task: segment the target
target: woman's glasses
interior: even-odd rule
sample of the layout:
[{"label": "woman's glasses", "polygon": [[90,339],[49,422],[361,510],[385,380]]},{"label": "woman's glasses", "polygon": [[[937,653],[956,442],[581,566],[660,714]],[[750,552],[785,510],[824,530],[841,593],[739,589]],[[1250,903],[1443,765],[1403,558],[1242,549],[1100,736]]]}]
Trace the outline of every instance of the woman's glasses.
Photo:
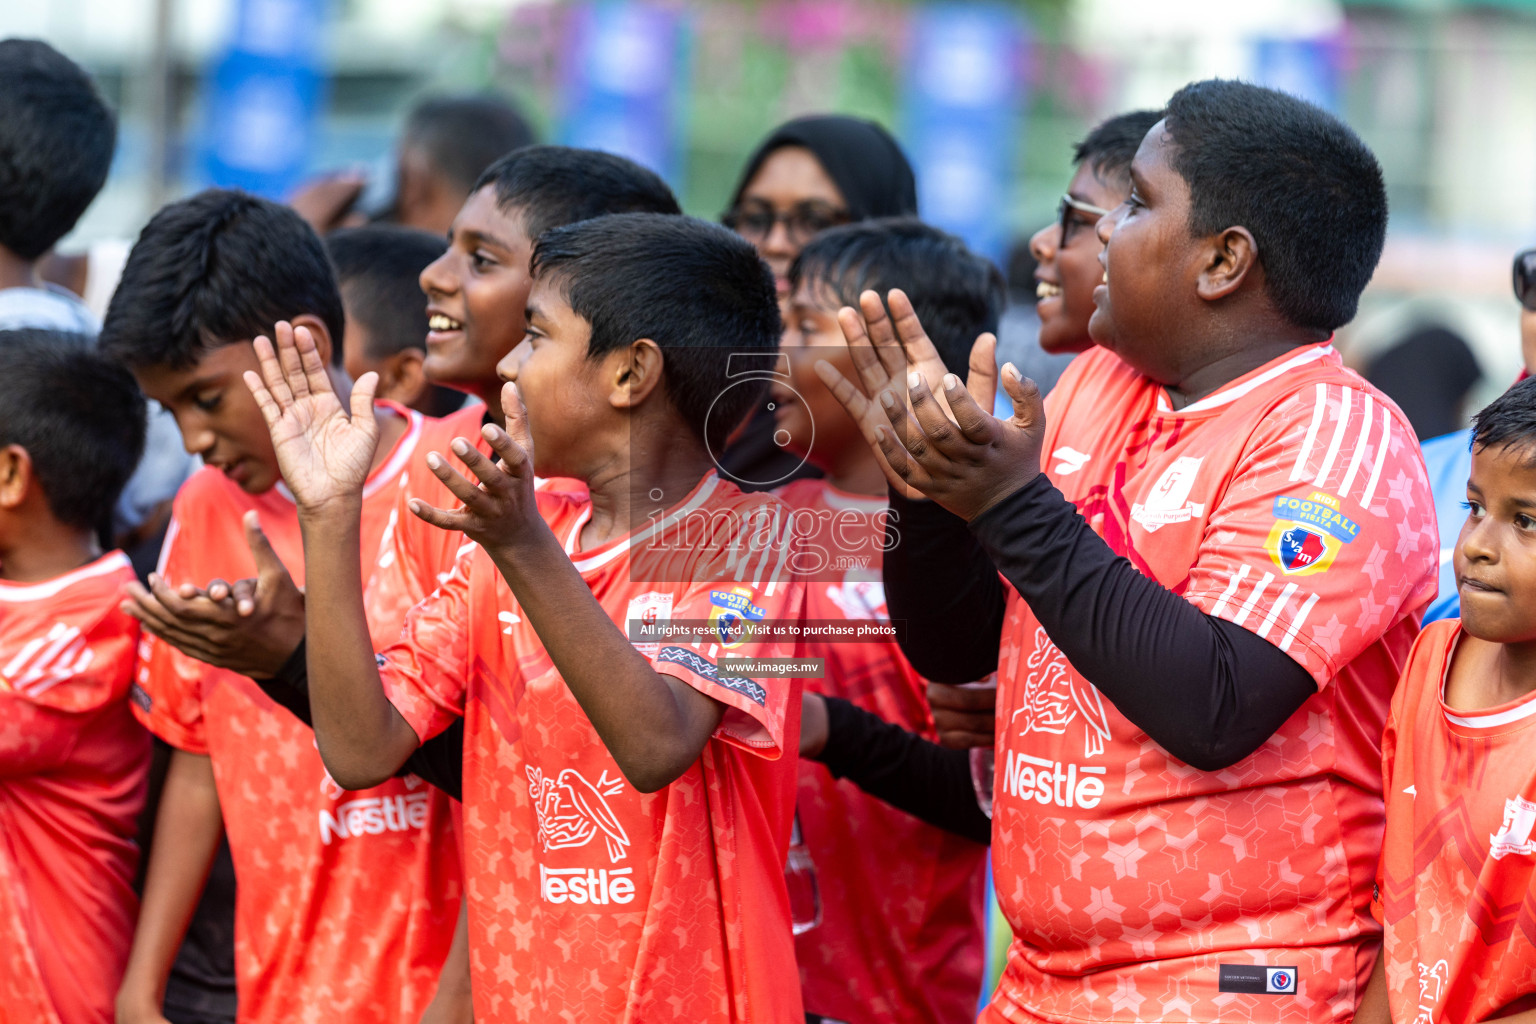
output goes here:
[{"label": "woman's glasses", "polygon": [[776,224],[783,223],[787,236],[793,245],[802,246],[823,231],[851,220],[850,214],[827,203],[813,200],[800,202],[781,213],[764,204],[755,203],[736,207],[722,215],[722,223],[753,243],[761,243],[771,235]]},{"label": "woman's glasses", "polygon": [[1528,249],[1516,255],[1513,262],[1513,285],[1516,298],[1526,310],[1536,312],[1536,249]]},{"label": "woman's glasses", "polygon": [[[1112,212],[1073,197],[1069,194],[1063,194],[1058,211],[1060,226],[1060,245],[1065,247],[1070,241],[1075,226],[1092,227],[1098,219]],[[1075,217],[1074,213],[1090,216],[1092,221],[1085,220],[1079,217]]]}]

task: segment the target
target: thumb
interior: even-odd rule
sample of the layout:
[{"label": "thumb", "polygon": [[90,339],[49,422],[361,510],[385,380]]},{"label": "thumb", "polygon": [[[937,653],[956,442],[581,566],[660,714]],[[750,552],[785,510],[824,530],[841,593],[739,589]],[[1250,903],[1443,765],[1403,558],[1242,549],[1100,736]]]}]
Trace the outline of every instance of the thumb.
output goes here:
[{"label": "thumb", "polygon": [[269,586],[280,579],[287,579],[289,574],[284,564],[270,543],[260,525],[258,513],[253,509],[245,513],[243,520],[247,543],[254,559],[260,583]]},{"label": "thumb", "polygon": [[355,381],[350,396],[350,413],[353,423],[359,425],[374,424],[375,420],[373,408],[380,377],[377,371],[368,371]]},{"label": "thumb", "polygon": [[997,340],[994,334],[987,332],[978,337],[970,353],[966,386],[967,390],[978,405],[989,414],[993,412],[996,402],[997,379],[996,350]]},{"label": "thumb", "polygon": [[1034,381],[1024,377],[1011,362],[1003,366],[1002,383],[1013,404],[1014,410],[1011,422],[1034,434],[1043,429],[1045,417],[1040,390]]}]

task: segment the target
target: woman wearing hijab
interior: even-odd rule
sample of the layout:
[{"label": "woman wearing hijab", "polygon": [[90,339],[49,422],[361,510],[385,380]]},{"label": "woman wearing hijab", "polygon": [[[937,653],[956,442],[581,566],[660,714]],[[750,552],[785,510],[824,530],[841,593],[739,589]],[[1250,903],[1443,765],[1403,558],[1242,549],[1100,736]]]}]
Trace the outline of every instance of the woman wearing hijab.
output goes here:
[{"label": "woman wearing hijab", "polygon": [[[773,271],[781,302],[787,295],[789,266],[810,238],[832,226],[871,218],[917,215],[917,194],[912,167],[894,138],[876,122],[840,115],[816,115],[794,119],[775,129],[754,151],[745,167],[723,222],[753,243]],[[752,418],[719,459],[719,466],[746,489],[770,489],[800,478],[820,475],[800,458],[774,444],[774,416],[763,407]]]}]

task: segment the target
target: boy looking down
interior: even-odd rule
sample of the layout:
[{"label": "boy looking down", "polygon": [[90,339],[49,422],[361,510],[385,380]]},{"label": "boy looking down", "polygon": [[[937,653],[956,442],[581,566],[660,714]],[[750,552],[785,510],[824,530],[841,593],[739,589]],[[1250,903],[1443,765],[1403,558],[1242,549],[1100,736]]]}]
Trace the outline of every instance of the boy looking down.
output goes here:
[{"label": "boy looking down", "polygon": [[[678,217],[628,213],[547,231],[534,248],[527,322],[530,345],[502,399],[508,428],[485,427],[497,464],[461,438],[452,448],[481,484],[473,485],[434,452],[432,470],[463,505],[452,512],[412,502],[413,513],[476,541],[438,592],[410,613],[400,640],[375,656],[355,578],[361,488],[378,432],[367,413],[372,377],[359,382],[348,414],[331,388],[309,331],[280,332],[276,351],[261,341],[262,375],[247,374],[302,512],[311,575],[309,673],[317,736],[328,765],[343,784],[366,785],[389,776],[421,742],[461,715],[465,720],[465,839],[476,1016],[509,1021],[802,1020],[783,871],[792,814],[799,686],[727,673],[721,654],[792,655],[794,641],[744,639],[741,622],[797,622],[803,610],[804,588],[790,577],[793,544],[776,499],[744,494],[712,473],[709,445],[719,446],[761,395],[761,383],[731,387],[730,357],[772,355],[781,329],[771,276],[750,245],[721,228]],[[687,643],[631,643],[624,624],[671,620],[709,623],[715,634]],[[533,468],[585,482],[591,496],[534,491]]]},{"label": "boy looking down", "polygon": [[[239,375],[256,365],[251,338],[287,317],[309,329],[328,363],[345,326],[341,302],[322,243],[288,208],[238,193],[210,190],[159,211],[134,244],[103,329],[101,348],[129,365],[143,390],[173,412],[187,448],[208,463],[179,491],[152,601],[135,584],[128,608],[156,634],[145,638],[134,696],[138,717],[173,748],[145,886],[144,904],[118,1008],[122,1020],[157,1020],[167,971],[224,828],[239,881],[236,903],[236,971],[241,1021],[288,1022],[321,1005],[351,1021],[413,1024],[434,991],[457,916],[461,869],[446,798],[413,777],[390,780],[367,793],[348,793],[326,774],[309,730],[266,695],[250,675],[291,650],[304,623],[260,602],[243,650],[215,665],[201,659],[207,642],[158,611],[178,598],[177,588],[255,575],[305,580],[294,506],[259,413]],[[406,469],[424,474],[422,443],[438,423],[387,402],[368,410],[385,442],[365,467],[363,544],[375,558]],[[397,633],[400,621],[375,614],[370,623],[382,639]]]}]

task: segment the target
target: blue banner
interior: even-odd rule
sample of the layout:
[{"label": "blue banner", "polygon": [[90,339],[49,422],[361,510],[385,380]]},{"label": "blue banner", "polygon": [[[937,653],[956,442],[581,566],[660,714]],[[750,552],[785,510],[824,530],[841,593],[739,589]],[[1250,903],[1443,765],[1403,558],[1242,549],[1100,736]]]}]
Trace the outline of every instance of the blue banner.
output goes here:
[{"label": "blue banner", "polygon": [[209,71],[202,155],[202,172],[211,185],[242,189],[272,198],[282,198],[303,178],[312,149],[327,78],[322,56],[330,0],[239,0],[234,33],[223,53]]},{"label": "blue banner", "polygon": [[564,69],[562,139],[567,145],[596,149],[624,156],[656,171],[678,190],[681,168],[678,86],[685,78],[687,59],[684,21],[678,10],[623,0],[609,0],[573,8]]},{"label": "blue banner", "polygon": [[1026,87],[1022,64],[1029,32],[1021,13],[1008,6],[991,3],[933,3],[916,9],[910,30],[904,140],[917,172],[920,209],[925,220],[961,236],[975,250],[1001,263],[1010,242],[1006,215],[1019,145],[1017,135]]}]

